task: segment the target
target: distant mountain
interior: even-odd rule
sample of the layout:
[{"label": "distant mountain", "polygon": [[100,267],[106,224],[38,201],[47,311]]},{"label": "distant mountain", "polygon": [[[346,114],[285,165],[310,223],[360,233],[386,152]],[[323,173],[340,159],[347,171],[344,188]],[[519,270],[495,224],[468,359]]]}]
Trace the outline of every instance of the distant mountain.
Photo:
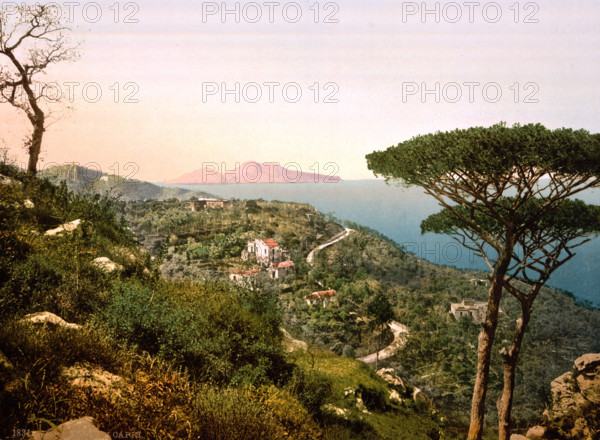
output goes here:
[{"label": "distant mountain", "polygon": [[191,191],[186,189],[165,187],[159,186],[148,182],[124,178],[119,176],[106,174],[98,170],[91,169],[76,165],[63,165],[51,167],[39,173],[40,177],[44,177],[55,183],[65,181],[68,188],[72,191],[85,194],[110,194],[125,201],[145,200],[149,199],[158,200],[165,200],[173,198],[186,199],[211,196],[210,194],[199,191]]},{"label": "distant mountain", "polygon": [[230,171],[218,170],[217,167],[211,167],[207,166],[185,174],[177,178],[169,180],[165,180],[164,184],[211,184],[264,183],[335,183],[343,181],[340,177],[333,175],[328,175],[305,172],[292,168],[286,168],[278,164],[272,163],[261,163],[248,161]]}]

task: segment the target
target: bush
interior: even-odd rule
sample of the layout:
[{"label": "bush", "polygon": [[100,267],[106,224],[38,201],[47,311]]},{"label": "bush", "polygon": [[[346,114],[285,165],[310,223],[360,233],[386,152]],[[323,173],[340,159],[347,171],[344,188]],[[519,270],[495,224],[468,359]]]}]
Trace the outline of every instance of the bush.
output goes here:
[{"label": "bush", "polygon": [[311,415],[319,416],[322,415],[321,408],[327,401],[332,399],[333,383],[327,376],[315,370],[307,370],[301,367],[297,367],[294,371],[290,380],[287,385],[287,389],[292,395],[298,399]]},{"label": "bush", "polygon": [[254,402],[246,392],[235,389],[218,390],[204,385],[199,392],[195,404],[195,411],[197,415],[197,425],[194,427],[198,434],[198,438],[205,440],[254,440],[271,439],[275,440],[287,438],[287,434],[271,412],[257,402]]},{"label": "bush", "polygon": [[219,384],[242,383],[260,384],[267,383],[279,383],[284,380],[291,368],[285,359],[280,339],[259,316],[243,309],[238,298],[224,287],[216,284],[177,284],[159,283],[151,287],[140,283],[115,282],[108,305],[99,318],[100,322],[104,322],[115,337],[126,340],[153,354],[159,354],[166,359],[170,359],[189,370],[194,377]]}]

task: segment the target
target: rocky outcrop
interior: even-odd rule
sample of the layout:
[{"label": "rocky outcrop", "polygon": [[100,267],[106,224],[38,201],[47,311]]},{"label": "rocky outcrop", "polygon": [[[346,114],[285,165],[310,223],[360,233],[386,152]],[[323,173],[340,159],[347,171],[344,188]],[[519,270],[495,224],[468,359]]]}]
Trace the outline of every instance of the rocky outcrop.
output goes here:
[{"label": "rocky outcrop", "polygon": [[544,414],[546,421],[547,433],[544,438],[557,438],[590,440],[600,438],[600,353],[586,354],[575,360],[573,370],[562,375],[553,381],[551,385],[552,401],[550,408]]},{"label": "rocky outcrop", "polygon": [[377,371],[377,375],[381,377],[384,381],[385,380],[389,387],[392,388],[398,392],[404,394],[407,390],[402,379],[399,377],[393,368],[383,368]]},{"label": "rocky outcrop", "polygon": [[114,384],[121,381],[121,377],[113,374],[97,366],[85,365],[75,365],[68,368],[63,369],[62,375],[68,379],[73,387],[84,388],[88,388],[95,392],[107,395],[116,395],[118,398],[118,392],[113,385]]},{"label": "rocky outcrop", "polygon": [[77,324],[69,323],[64,320],[58,316],[50,312],[41,312],[37,313],[31,314],[25,316],[22,320],[24,322],[30,322],[36,324],[51,324],[67,328],[78,329],[82,327]]},{"label": "rocky outcrop", "polygon": [[58,227],[54,229],[49,230],[45,232],[45,235],[50,236],[60,235],[61,234],[65,232],[71,232],[78,228],[81,223],[81,219],[78,219],[73,221],[63,224]]},{"label": "rocky outcrop", "polygon": [[123,266],[110,260],[109,258],[105,257],[99,257],[93,260],[92,264],[99,268],[105,272],[109,273],[118,270],[123,270]]},{"label": "rocky outcrop", "polygon": [[518,434],[513,434],[510,440],[552,440],[556,439],[573,440],[596,440],[600,438],[600,353],[586,354],[576,359],[572,370],[561,375],[552,382],[550,387],[552,396],[550,407],[544,412],[544,421],[543,426],[535,426],[529,429],[525,436]]},{"label": "rocky outcrop", "polygon": [[110,440],[111,437],[106,433],[99,430],[96,426],[95,420],[91,417],[84,417],[82,418],[66,422],[49,431],[33,431],[30,437],[31,440]]}]

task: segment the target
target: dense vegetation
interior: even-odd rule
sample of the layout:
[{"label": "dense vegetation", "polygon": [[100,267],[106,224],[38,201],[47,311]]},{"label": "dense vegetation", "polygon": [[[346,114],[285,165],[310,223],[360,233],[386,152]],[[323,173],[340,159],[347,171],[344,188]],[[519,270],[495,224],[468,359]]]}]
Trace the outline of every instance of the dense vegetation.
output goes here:
[{"label": "dense vegetation", "polygon": [[[434,265],[405,252],[394,242],[367,228],[351,223],[343,224],[357,231],[337,244],[317,253],[313,267],[304,260],[311,247],[341,231],[341,221],[324,217],[305,205],[261,201],[235,202],[232,209],[191,212],[183,202],[170,201],[165,203],[138,202],[124,206],[128,220],[141,239],[148,233],[155,234],[165,244],[162,256],[163,274],[175,278],[207,277],[225,279],[230,270],[252,267],[238,258],[245,242],[260,237],[273,237],[291,252],[297,268],[296,277],[284,285],[272,283],[264,287],[279,297],[284,326],[296,337],[309,343],[309,347],[326,349],[348,357],[361,356],[374,351],[378,340],[368,309],[369,300],[377,294],[385,293],[393,306],[397,320],[410,328],[410,337],[406,345],[395,357],[382,362],[383,366],[395,367],[412,384],[423,389],[440,408],[459,424],[467,424],[476,356],[477,336],[480,326],[469,319],[456,320],[449,313],[450,304],[465,299],[486,300],[488,285],[487,274]],[[530,425],[539,419],[548,399],[550,382],[569,368],[579,354],[600,350],[600,312],[577,303],[571,295],[548,288],[542,292],[534,311],[531,328],[528,332],[517,383],[516,420],[520,426]],[[499,392],[501,369],[500,348],[512,335],[511,325],[518,316],[519,306],[507,298],[503,303],[497,345],[494,351],[491,386],[488,404],[491,425],[495,423],[495,401]],[[303,298],[312,291],[333,289],[337,291],[334,307],[309,307]],[[393,335],[388,332],[383,339],[389,341]]]},{"label": "dense vegetation", "polygon": [[[280,328],[283,320],[280,304],[281,287],[266,279],[249,289],[221,279],[169,281],[160,276],[159,267],[169,256],[188,251],[189,244],[170,229],[167,238],[176,251],[159,253],[156,260],[138,246],[120,211],[124,207],[104,197],[75,195],[64,186],[29,177],[10,166],[0,165],[0,172],[14,181],[0,185],[0,314],[0,438],[18,437],[29,430],[46,429],[73,418],[93,416],[102,430],[113,434],[138,432],[143,438],[264,439],[421,439],[436,438],[448,428],[426,405],[414,405],[406,390],[394,401],[386,383],[360,362],[318,350],[285,352]],[[240,231],[241,237],[270,232],[299,258],[313,241],[327,238],[341,229],[307,206],[259,203],[242,203],[244,219],[257,229]],[[46,310],[82,326],[78,328],[34,324],[22,319],[28,314]],[[206,232],[201,227],[194,241],[213,240],[210,246],[219,246],[218,234],[229,235],[229,230],[212,228],[209,222]],[[45,235],[45,231],[76,219],[82,220],[77,229],[53,236]],[[103,256],[119,264],[121,268],[108,272],[93,262]],[[94,385],[85,382],[92,371],[101,375]],[[174,202],[150,206],[168,210]],[[220,257],[234,265],[234,253]],[[278,214],[287,220],[273,221]],[[311,215],[297,216],[299,210]]]}]

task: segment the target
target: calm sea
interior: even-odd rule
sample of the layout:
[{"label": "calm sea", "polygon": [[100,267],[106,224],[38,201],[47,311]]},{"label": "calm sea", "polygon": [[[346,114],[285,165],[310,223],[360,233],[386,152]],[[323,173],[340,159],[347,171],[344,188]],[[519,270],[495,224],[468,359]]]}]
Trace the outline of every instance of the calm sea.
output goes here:
[{"label": "calm sea", "polygon": [[[342,220],[349,220],[376,230],[389,237],[416,255],[437,264],[448,265],[463,268],[488,269],[482,261],[446,235],[428,234],[420,235],[420,221],[440,209],[435,200],[424,194],[420,188],[406,188],[388,185],[382,180],[353,180],[335,183],[301,184],[241,184],[219,185],[176,185],[183,188],[203,191],[225,198],[274,200],[307,203],[324,213],[331,213]],[[579,248],[576,257],[567,263],[554,274],[548,284],[571,292],[580,298],[600,306],[600,237]],[[593,190],[582,194],[579,198],[589,203],[600,204],[600,190]]]}]

